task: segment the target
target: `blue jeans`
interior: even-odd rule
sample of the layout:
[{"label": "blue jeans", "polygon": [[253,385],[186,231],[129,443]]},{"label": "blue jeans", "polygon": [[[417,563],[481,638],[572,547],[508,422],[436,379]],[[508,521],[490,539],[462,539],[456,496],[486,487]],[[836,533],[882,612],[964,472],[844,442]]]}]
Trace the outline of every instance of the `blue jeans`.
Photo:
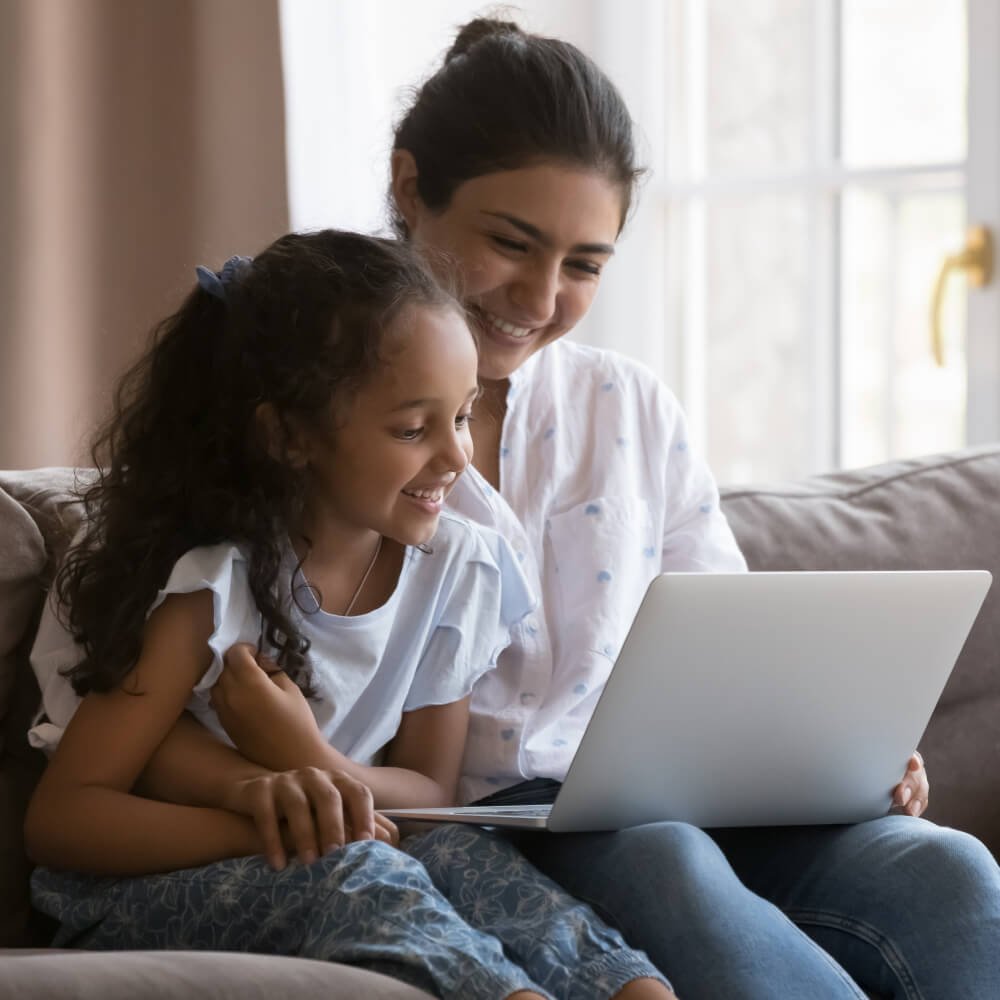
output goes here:
[{"label": "blue jeans", "polygon": [[[864,997],[858,986],[883,996],[912,1000],[956,1000],[1000,997],[1000,868],[983,844],[969,835],[909,817],[889,816],[853,826],[703,831],[685,824],[664,822],[610,833],[563,835],[511,833],[511,839],[535,865],[621,930],[629,944],[644,950],[685,1000],[708,998],[808,1000]],[[516,788],[490,797],[491,801],[526,799]],[[552,795],[533,795],[541,802]]]},{"label": "blue jeans", "polygon": [[259,857],[235,859],[193,869],[143,877],[113,878],[37,869],[31,882],[34,906],[61,922],[53,945],[97,950],[180,949],[261,952],[343,962],[388,974],[437,995],[458,1000],[498,1000],[519,989],[533,989],[545,996],[605,1000],[634,978],[660,975],[644,956],[626,947],[619,933],[604,926],[592,912],[535,871],[506,841],[484,835],[471,842],[460,827],[442,827],[407,843],[426,860],[444,890],[455,893],[453,905],[434,887],[431,873],[414,857],[376,841],[353,843],[307,866],[293,861],[283,872],[274,871]]}]

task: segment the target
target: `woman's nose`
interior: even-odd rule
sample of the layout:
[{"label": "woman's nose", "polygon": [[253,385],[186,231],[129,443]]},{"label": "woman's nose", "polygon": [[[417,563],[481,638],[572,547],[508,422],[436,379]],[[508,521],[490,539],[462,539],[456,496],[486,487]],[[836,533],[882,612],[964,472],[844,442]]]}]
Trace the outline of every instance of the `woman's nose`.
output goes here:
[{"label": "woman's nose", "polygon": [[522,314],[517,318],[535,325],[541,325],[550,321],[554,317],[559,289],[560,270],[558,266],[542,264],[536,261],[526,262],[516,281],[511,285],[510,296],[512,303]]}]

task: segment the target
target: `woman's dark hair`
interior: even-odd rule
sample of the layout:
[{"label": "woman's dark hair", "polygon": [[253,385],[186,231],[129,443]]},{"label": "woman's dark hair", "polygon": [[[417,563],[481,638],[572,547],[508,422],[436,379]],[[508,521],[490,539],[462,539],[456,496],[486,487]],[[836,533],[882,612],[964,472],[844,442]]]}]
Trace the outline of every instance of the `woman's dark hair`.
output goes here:
[{"label": "woman's dark hair", "polygon": [[[410,151],[416,163],[418,195],[431,210],[444,211],[459,184],[478,176],[548,161],[598,171],[621,188],[624,224],[642,170],[636,166],[632,119],[619,91],[599,67],[576,47],[562,40],[525,33],[513,22],[477,18],[464,26],[446,55],[443,66],[423,84],[396,130],[393,149]],[[405,222],[390,197],[391,223],[399,236],[408,236]]]},{"label": "woman's dark hair", "polygon": [[[383,363],[386,334],[403,311],[412,305],[461,309],[412,249],[399,242],[329,230],[283,236],[248,264],[223,273],[212,291],[196,286],[176,313],[156,327],[150,349],[119,383],[112,416],[96,437],[92,454],[99,471],[93,484],[79,490],[89,525],[87,535],[72,548],[56,579],[57,594],[73,635],[85,650],[83,661],[66,672],[78,694],[116,687],[138,661],[147,613],[178,558],[193,547],[231,541],[240,545],[248,559],[249,586],[279,665],[309,693],[308,644],[287,612],[287,537],[301,512],[308,474],[285,457],[288,428],[308,423],[333,429],[333,403],[345,402]],[[257,412],[264,403],[279,437],[263,434]]]}]

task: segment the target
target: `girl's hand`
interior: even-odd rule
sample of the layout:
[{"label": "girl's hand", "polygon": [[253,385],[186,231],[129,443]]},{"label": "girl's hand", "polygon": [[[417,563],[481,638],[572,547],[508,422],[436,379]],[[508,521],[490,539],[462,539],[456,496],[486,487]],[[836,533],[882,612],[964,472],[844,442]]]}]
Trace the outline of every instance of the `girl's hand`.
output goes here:
[{"label": "girl's hand", "polygon": [[307,864],[353,840],[379,839],[395,846],[399,843],[398,830],[390,820],[374,812],[371,792],[365,785],[346,774],[309,767],[250,778],[234,784],[222,803],[223,807],[252,818],[263,842],[264,852],[270,864],[280,871],[286,866],[288,849]]},{"label": "girl's hand", "polygon": [[927,774],[922,757],[916,750],[909,760],[903,779],[895,788],[893,794],[893,807],[915,817],[920,816],[927,808],[929,797],[929,784]]},{"label": "girl's hand", "polygon": [[244,757],[266,768],[282,771],[300,766],[305,762],[322,761],[326,745],[307,700],[297,686],[269,659],[262,656],[258,662],[253,646],[241,642],[225,653],[223,670],[211,693],[211,704],[228,735]]}]

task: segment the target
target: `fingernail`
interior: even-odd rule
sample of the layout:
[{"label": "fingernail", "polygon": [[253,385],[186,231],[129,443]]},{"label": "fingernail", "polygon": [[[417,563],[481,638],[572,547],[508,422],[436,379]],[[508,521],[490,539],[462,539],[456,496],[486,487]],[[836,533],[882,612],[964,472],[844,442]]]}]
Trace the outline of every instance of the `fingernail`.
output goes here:
[{"label": "fingernail", "polygon": [[285,859],[278,856],[274,856],[270,859],[270,863],[273,868],[278,871],[282,871],[286,866]]},{"label": "fingernail", "polygon": [[904,786],[901,793],[901,805],[906,806],[910,799],[912,795],[912,791],[908,786]]},{"label": "fingernail", "polygon": [[311,849],[304,852],[302,856],[302,862],[308,865],[311,864],[317,860],[317,856],[315,852]]}]

